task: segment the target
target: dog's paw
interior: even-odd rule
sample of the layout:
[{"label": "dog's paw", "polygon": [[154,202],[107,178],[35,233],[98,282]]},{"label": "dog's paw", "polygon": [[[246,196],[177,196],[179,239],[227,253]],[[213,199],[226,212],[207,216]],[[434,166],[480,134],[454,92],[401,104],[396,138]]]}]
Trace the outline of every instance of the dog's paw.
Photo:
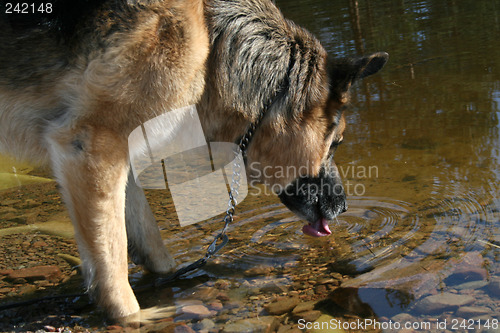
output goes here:
[{"label": "dog's paw", "polygon": [[167,249],[161,249],[161,251],[157,251],[154,256],[150,257],[152,258],[146,262],[144,266],[150,271],[154,273],[161,274],[166,274],[172,272],[177,266],[176,262]]}]

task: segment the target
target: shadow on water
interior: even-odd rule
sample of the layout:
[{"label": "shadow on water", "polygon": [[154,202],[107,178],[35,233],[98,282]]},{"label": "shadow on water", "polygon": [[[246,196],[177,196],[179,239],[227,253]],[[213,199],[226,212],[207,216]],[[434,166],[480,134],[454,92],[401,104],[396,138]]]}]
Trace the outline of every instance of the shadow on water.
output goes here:
[{"label": "shadow on water", "polygon": [[[268,303],[283,295],[299,298],[302,303],[312,302],[307,311],[281,317],[281,326],[297,327],[299,318],[322,321],[332,318],[347,320],[371,318],[402,323],[430,322],[434,332],[439,322],[458,323],[468,320],[477,331],[495,332],[500,305],[500,61],[500,45],[497,40],[500,32],[500,3],[496,1],[451,0],[403,1],[374,0],[366,1],[287,0],[277,2],[286,16],[309,29],[320,38],[329,52],[342,56],[388,51],[391,60],[381,73],[360,83],[355,87],[350,108],[346,111],[347,127],[344,143],[335,154],[348,196],[349,210],[330,223],[333,234],[329,237],[314,239],[304,236],[301,230],[304,222],[288,211],[275,197],[262,194],[260,188],[251,190],[247,198],[238,206],[234,224],[229,228],[230,244],[206,268],[160,290],[138,293],[142,305],[173,305],[172,321],[188,323],[195,330],[202,330],[201,320],[207,316],[213,325],[205,329],[210,332],[251,317],[270,315]],[[180,263],[190,263],[203,255],[206,247],[222,226],[217,219],[182,228],[176,223],[171,200],[163,193],[150,191],[149,201],[158,219],[165,242]],[[13,227],[22,222],[13,211],[30,194],[16,194],[19,198],[10,205],[2,205],[2,228]],[[149,283],[152,277],[131,264],[131,280],[134,287]],[[208,314],[189,314],[185,307],[202,305]]]}]

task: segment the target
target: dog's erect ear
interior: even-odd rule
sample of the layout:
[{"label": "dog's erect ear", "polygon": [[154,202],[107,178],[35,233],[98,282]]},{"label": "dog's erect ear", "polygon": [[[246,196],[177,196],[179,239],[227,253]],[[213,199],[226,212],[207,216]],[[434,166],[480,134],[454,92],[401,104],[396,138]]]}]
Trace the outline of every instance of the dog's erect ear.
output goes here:
[{"label": "dog's erect ear", "polygon": [[381,70],[387,62],[389,55],[384,52],[378,52],[370,55],[357,58],[347,58],[329,59],[329,69],[330,86],[332,93],[336,94],[338,98],[342,98],[342,94],[346,92],[349,88],[356,80],[361,79],[374,74]]},{"label": "dog's erect ear", "polygon": [[378,52],[365,57],[360,58],[356,60],[356,65],[359,69],[359,73],[357,78],[361,79],[374,74],[381,70],[387,62],[389,57],[388,53],[384,52]]}]

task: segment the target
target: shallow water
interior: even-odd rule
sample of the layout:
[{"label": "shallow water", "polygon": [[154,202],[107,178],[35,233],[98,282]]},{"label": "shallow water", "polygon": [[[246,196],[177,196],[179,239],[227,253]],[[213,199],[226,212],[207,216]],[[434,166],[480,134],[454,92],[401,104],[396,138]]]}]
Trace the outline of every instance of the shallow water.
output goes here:
[{"label": "shallow water", "polygon": [[[303,221],[290,212],[273,196],[262,194],[263,188],[253,189],[237,209],[235,220],[229,230],[230,244],[202,270],[160,292],[139,294],[139,299],[146,305],[175,305],[179,311],[192,300],[200,300],[207,306],[218,297],[206,295],[206,290],[219,287],[222,279],[227,286],[223,291],[230,301],[239,305],[234,309],[224,309],[211,317],[217,330],[232,322],[262,313],[262,306],[277,295],[297,295],[303,300],[322,300],[316,308],[335,318],[374,318],[396,322],[431,323],[431,329],[418,331],[438,331],[438,324],[447,320],[447,329],[453,331],[494,331],[493,320],[498,320],[500,265],[500,59],[500,1],[451,0],[447,1],[401,1],[375,0],[369,1],[283,0],[277,2],[286,17],[307,28],[319,37],[329,52],[343,57],[385,50],[390,54],[390,61],[381,73],[362,82],[354,88],[351,105],[346,114],[348,123],[344,143],[337,151],[336,158],[348,196],[349,210],[331,223],[332,236],[315,240],[302,234]],[[161,193],[150,192],[150,201],[157,216],[166,243],[181,264],[199,258],[223,224],[210,221],[182,228],[175,224],[175,216],[167,213],[173,205]],[[133,267],[132,284],[140,285],[149,278]],[[82,323],[97,326],[94,315],[82,314]],[[446,305],[438,304],[433,295],[446,297],[457,296]],[[30,186],[16,189],[18,197],[29,196]],[[334,282],[324,282],[333,277],[340,277]],[[187,321],[193,328],[197,321]],[[15,225],[3,220],[9,227]],[[324,284],[326,290],[317,287]]]}]

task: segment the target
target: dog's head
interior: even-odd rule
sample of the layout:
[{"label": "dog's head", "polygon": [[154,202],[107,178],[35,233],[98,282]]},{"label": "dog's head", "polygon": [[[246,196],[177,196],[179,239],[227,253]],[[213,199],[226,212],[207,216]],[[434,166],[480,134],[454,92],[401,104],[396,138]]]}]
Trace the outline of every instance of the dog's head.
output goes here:
[{"label": "dog's head", "polygon": [[[349,59],[330,59],[327,68],[329,83],[329,88],[328,100],[323,109],[314,117],[308,121],[309,126],[314,126],[323,134],[324,142],[317,142],[317,147],[323,150],[318,154],[322,157],[319,172],[299,176],[277,193],[284,204],[295,213],[308,221],[309,225],[304,226],[303,230],[306,234],[317,237],[331,234],[327,222],[347,210],[346,196],[338,169],[334,161],[334,156],[338,146],[342,143],[345,126],[343,107],[348,99],[348,90],[355,81],[378,72],[385,64],[388,58],[388,53],[376,53],[369,56]],[[326,128],[320,125],[318,119],[328,119]]]},{"label": "dog's head", "polygon": [[[327,222],[347,210],[346,196],[338,169],[334,161],[335,152],[343,140],[343,133],[346,125],[343,112],[349,96],[349,87],[358,80],[378,72],[387,62],[388,54],[383,52],[357,58],[327,58],[325,66],[317,68],[322,78],[326,77],[325,85],[329,89],[316,96],[316,103],[312,103],[293,119],[289,119],[287,124],[270,138],[270,134],[264,135],[265,129],[255,137],[254,149],[249,154],[248,170],[250,170],[250,176],[262,183],[268,184],[276,192],[283,203],[292,211],[309,222],[303,229],[304,233],[317,237],[331,234]],[[288,160],[287,165],[283,164],[283,160]]]},{"label": "dog's head", "polygon": [[378,72],[385,64],[389,56],[385,52],[357,58],[330,58],[320,43],[313,35],[284,18],[275,6],[268,0],[252,0],[230,1],[213,0],[207,15],[211,40],[211,47],[208,59],[206,87],[199,107],[205,133],[209,140],[238,142],[250,123],[256,121],[263,112],[263,119],[259,125],[247,150],[246,169],[250,183],[265,183],[276,193],[287,207],[311,223],[303,229],[305,233],[314,236],[329,235],[328,221],[347,209],[345,194],[339,174],[333,159],[336,148],[342,142],[345,125],[343,109],[348,100],[350,87],[357,80]]}]

